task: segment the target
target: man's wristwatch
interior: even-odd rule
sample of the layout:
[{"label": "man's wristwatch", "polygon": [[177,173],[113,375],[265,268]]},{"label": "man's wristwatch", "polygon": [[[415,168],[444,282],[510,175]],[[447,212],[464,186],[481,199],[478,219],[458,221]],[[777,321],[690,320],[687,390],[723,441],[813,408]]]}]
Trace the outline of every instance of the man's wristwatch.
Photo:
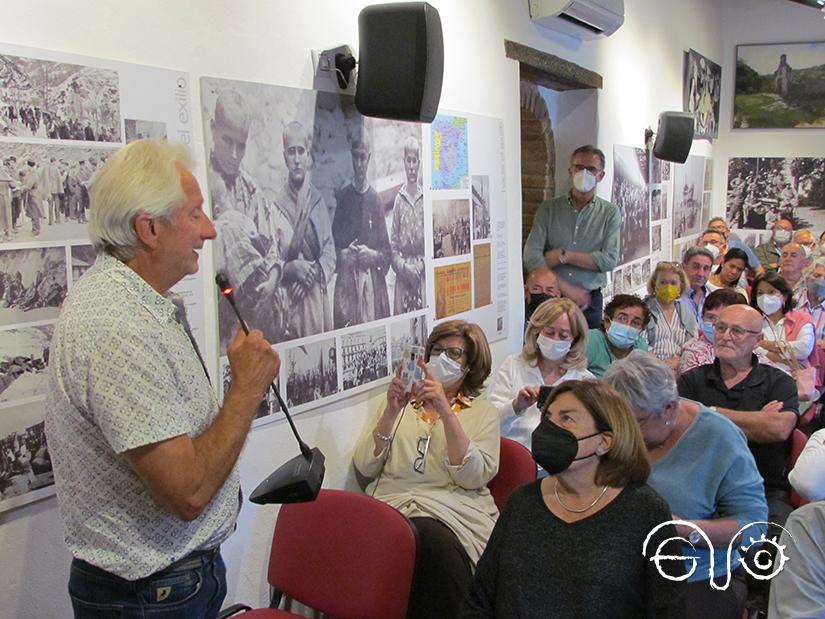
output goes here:
[{"label": "man's wristwatch", "polygon": [[562,264],[566,264],[567,260],[566,249],[561,249],[559,257],[559,263]]},{"label": "man's wristwatch", "polygon": [[701,533],[695,529],[690,532],[688,536],[688,540],[693,546],[697,545],[701,540]]}]

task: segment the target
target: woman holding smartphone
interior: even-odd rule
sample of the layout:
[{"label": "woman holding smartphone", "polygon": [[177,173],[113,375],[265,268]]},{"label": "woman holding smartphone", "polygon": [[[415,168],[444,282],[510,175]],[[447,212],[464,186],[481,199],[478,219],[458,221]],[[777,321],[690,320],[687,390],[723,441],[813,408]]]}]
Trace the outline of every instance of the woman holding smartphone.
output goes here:
[{"label": "woman holding smartphone", "polygon": [[410,518],[418,533],[417,562],[410,602],[410,618],[457,617],[477,560],[483,551],[499,512],[486,485],[498,470],[500,440],[497,411],[490,403],[478,397],[490,372],[491,356],[486,338],[479,326],[462,320],[453,320],[439,323],[429,336],[420,365],[424,378],[407,389],[399,368],[391,382],[376,422],[368,424],[369,431],[359,442],[353,458],[354,466],[360,474],[369,480],[366,491]]},{"label": "woman holding smartphone", "polygon": [[543,387],[553,387],[567,380],[595,378],[587,369],[587,325],[583,312],[568,298],[553,298],[542,303],[532,314],[526,329],[523,348],[520,352],[505,359],[493,382],[489,399],[499,412],[502,435],[522,443],[529,449],[531,445],[531,434],[540,421],[539,398]]}]

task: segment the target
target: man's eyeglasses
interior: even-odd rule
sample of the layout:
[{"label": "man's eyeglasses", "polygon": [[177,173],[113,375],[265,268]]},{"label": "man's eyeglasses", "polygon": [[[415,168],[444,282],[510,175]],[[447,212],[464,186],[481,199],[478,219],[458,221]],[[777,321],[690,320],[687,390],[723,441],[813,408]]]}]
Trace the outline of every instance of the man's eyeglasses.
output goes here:
[{"label": "man's eyeglasses", "polygon": [[460,360],[465,353],[465,350],[459,347],[449,347],[433,346],[430,350],[430,355],[438,356],[442,353],[446,353],[447,357],[455,361]]},{"label": "man's eyeglasses", "polygon": [[738,326],[728,325],[724,323],[716,322],[714,329],[717,336],[723,335],[728,331],[733,339],[743,339],[747,334],[758,335],[762,333],[761,331],[748,330]]},{"label": "man's eyeglasses", "polygon": [[587,166],[580,164],[571,164],[571,166],[576,172],[580,172],[585,170],[589,172],[594,175],[598,175],[601,171],[600,169],[594,166]]},{"label": "man's eyeglasses", "polygon": [[431,436],[432,435],[429,434],[419,437],[417,447],[417,453],[420,455],[414,460],[413,467],[414,471],[422,475],[425,473],[426,461],[430,444]]}]

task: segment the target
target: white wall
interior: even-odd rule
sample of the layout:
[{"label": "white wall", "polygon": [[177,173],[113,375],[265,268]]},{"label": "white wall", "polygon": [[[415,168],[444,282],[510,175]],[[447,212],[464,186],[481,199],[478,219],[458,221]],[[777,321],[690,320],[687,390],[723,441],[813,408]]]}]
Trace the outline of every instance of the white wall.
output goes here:
[{"label": "white wall", "polygon": [[[520,298],[519,86],[517,64],[504,58],[503,39],[507,38],[571,60],[604,75],[604,89],[597,93],[598,144],[610,155],[614,143],[641,145],[644,127],[654,124],[662,109],[681,109],[682,52],[691,47],[711,58],[722,61],[721,3],[711,0],[626,0],[626,23],[611,39],[584,43],[536,27],[529,21],[524,0],[429,0],[439,9],[444,29],[445,69],[442,107],[504,119],[508,196],[512,308],[509,342],[494,345],[495,362],[519,348]],[[309,50],[347,43],[357,47],[357,12],[368,2],[351,0],[300,2],[249,0],[188,2],[184,0],[91,0],[69,3],[58,0],[19,3],[0,20],[0,41],[190,71],[194,77],[206,75],[308,88],[312,85]],[[70,614],[65,587],[69,562],[53,497],[0,516],[0,555],[3,559],[3,577],[0,586],[0,615],[14,617],[63,617]],[[300,416],[296,422],[306,442],[320,447],[327,457],[326,487],[353,487],[348,456],[368,414],[382,394],[374,393]],[[276,508],[245,506],[236,533],[223,551],[229,567],[229,600],[263,604],[266,600],[265,565]],[[253,431],[242,457],[242,477],[247,490],[297,451],[285,422],[278,422]],[[201,120],[196,117],[196,154],[203,158]],[[610,178],[603,183],[602,194],[609,198]],[[193,93],[193,109],[199,109],[197,92]],[[779,15],[772,22],[779,29]]]}]

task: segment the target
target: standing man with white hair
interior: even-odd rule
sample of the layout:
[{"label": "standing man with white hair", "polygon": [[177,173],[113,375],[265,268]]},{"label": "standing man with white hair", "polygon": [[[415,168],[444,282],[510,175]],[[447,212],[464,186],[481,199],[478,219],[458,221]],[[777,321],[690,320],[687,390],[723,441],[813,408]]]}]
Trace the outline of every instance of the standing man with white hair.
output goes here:
[{"label": "standing man with white hair", "polygon": [[202,209],[203,200],[185,147],[152,140],[140,140],[127,145],[108,160],[92,189],[89,231],[98,256],[94,266],[76,283],[65,303],[52,340],[46,426],[67,544],[74,557],[68,587],[76,617],[97,617],[106,612],[145,616],[216,617],[226,592],[225,567],[219,553],[220,544],[233,532],[241,504],[237,460],[261,400],[280,367],[278,355],[256,330],[245,336],[240,329],[228,350],[233,382],[220,405],[196,345],[168,292],[177,282],[198,270],[198,252],[206,240],[215,238],[214,226]]}]

